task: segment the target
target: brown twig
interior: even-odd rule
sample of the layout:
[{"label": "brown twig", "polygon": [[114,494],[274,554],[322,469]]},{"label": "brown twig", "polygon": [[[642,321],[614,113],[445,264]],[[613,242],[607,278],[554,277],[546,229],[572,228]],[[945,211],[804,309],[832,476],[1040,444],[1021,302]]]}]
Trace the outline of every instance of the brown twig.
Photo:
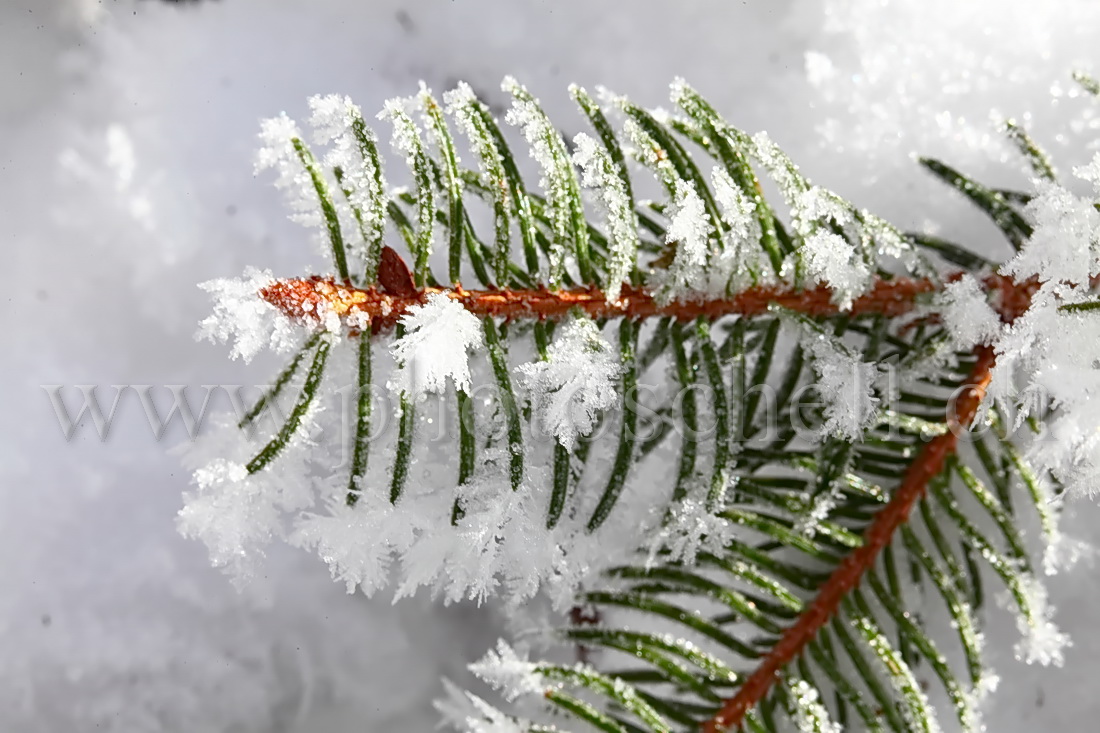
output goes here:
[{"label": "brown twig", "polygon": [[[865,532],[862,545],[846,556],[820,588],[812,601],[731,698],[727,699],[717,713],[701,727],[704,733],[721,733],[738,729],[747,713],[765,697],[779,678],[780,671],[799,656],[806,646],[833,617],[846,595],[857,586],[865,572],[871,568],[898,528],[906,522],[912,509],[925,493],[928,484],[942,469],[947,457],[956,451],[959,434],[973,422],[991,379],[995,358],[994,350],[988,346],[980,346],[975,351],[977,361],[968,378],[966,392],[948,406],[946,420],[950,430],[927,443],[909,467],[890,501],[875,517]],[[1020,284],[999,277],[985,282],[999,293],[1002,319],[1010,323],[1027,308],[1035,286],[1034,281]]]},{"label": "brown twig", "polygon": [[[369,319],[376,331],[391,328],[410,306],[422,304],[434,293],[442,293],[460,302],[473,314],[511,319],[540,318],[559,319],[577,307],[593,318],[625,316],[635,319],[668,316],[687,321],[701,316],[710,319],[736,314],[749,316],[763,314],[772,303],[812,316],[835,315],[841,311],[833,302],[833,292],[825,286],[803,290],[769,287],[752,288],[729,298],[662,303],[644,290],[626,285],[618,301],[611,302],[596,288],[508,290],[477,290],[425,288],[408,295],[395,295],[377,288],[361,289],[341,284],[330,277],[279,280],[261,290],[260,296],[292,319],[315,322],[324,311],[331,311],[353,327]],[[931,280],[899,278],[877,281],[872,289],[854,301],[848,312],[854,315],[873,313],[897,317],[913,308],[916,295],[934,291],[938,285]]]}]

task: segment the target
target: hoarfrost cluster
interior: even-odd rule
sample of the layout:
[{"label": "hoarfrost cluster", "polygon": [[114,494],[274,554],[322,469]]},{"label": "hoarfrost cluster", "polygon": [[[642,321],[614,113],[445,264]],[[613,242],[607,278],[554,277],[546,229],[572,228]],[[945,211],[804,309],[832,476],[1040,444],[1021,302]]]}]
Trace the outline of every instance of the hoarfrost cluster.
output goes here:
[{"label": "hoarfrost cluster", "polygon": [[457,391],[470,392],[471,380],[467,352],[484,345],[480,321],[460,304],[443,294],[432,294],[424,306],[412,306],[400,320],[406,332],[392,344],[391,352],[400,367],[389,387],[399,393],[406,393],[415,401],[419,401],[428,393],[440,394],[444,392],[449,379]]},{"label": "hoarfrost cluster", "polygon": [[546,359],[520,365],[517,370],[519,380],[528,393],[542,428],[568,450],[573,450],[578,438],[589,434],[601,414],[614,405],[618,394],[618,384],[622,369],[618,354],[603,338],[595,323],[586,317],[576,316],[564,323],[548,350]]},{"label": "hoarfrost cluster", "polygon": [[[576,309],[527,360],[508,356],[510,322],[501,338],[493,317],[477,316],[462,303],[465,292],[457,281],[408,306],[381,370],[399,406],[401,442],[349,483],[307,456],[316,432],[339,431],[335,413],[307,403],[289,435],[266,434],[283,454],[276,470],[246,462],[251,445],[232,438],[231,457],[192,457],[196,487],[179,516],[181,532],[207,542],[213,562],[243,574],[276,536],[321,555],[336,580],[369,594],[393,585],[398,599],[428,587],[447,602],[502,597],[514,605],[545,591],[562,610],[585,580],[647,548],[649,568],[668,561],[688,566],[736,541],[739,526],[721,515],[738,490],[723,466],[725,445],[701,456],[717,476],[705,500],[698,473],[689,475],[672,505],[656,480],[622,494],[621,472],[637,458],[624,406],[635,363],[629,322],[621,324],[622,352],[605,339],[603,326]],[[632,159],[653,172],[669,197],[659,210],[667,225],[643,282],[660,304],[729,297],[755,285],[827,286],[838,310],[847,312],[891,263],[944,285],[919,314],[945,323],[953,349],[992,348],[998,357],[985,406],[1005,413],[1010,431],[1049,407],[1052,416],[1027,448],[1040,471],[1017,467],[1038,505],[1047,550],[1043,568],[1050,574],[1088,553],[1057,528],[1061,503],[1100,486],[1100,316],[1090,313],[1095,279],[1100,275],[1100,218],[1093,200],[1044,180],[1025,211],[1035,229],[1016,257],[995,272],[943,277],[890,224],[810,181],[767,135],[728,134],[732,150],[768,171],[789,206],[790,244],[772,257],[759,243],[775,236],[756,183],[748,184],[715,167],[707,184],[677,168],[661,142],[616,97]],[[511,78],[502,85],[513,97],[506,121],[521,129],[540,172],[542,197],[534,207],[548,230],[539,292],[582,274],[590,235],[580,205],[581,187],[593,190],[606,216],[607,273],[597,285],[611,304],[619,300],[642,245],[628,177],[602,140],[579,133],[572,152],[532,96]],[[323,163],[336,169],[347,200],[327,213],[317,207],[320,186],[296,125],[284,116],[264,123],[259,168],[273,168],[298,220],[317,229],[345,225],[360,232],[358,254],[369,270],[386,216],[384,182],[357,106],[332,95],[310,100],[316,142],[330,146]],[[796,315],[824,416],[811,442],[859,443],[884,419],[879,366],[808,320]],[[294,323],[254,295],[273,281],[270,273],[248,270],[244,278],[204,284],[215,297],[215,313],[200,326],[200,337],[234,342],[231,355],[249,359],[267,344],[281,350],[295,344]],[[470,143],[480,168],[465,184],[451,175],[451,214],[458,212],[455,188],[478,184],[494,207],[498,246],[506,247],[513,221],[531,217],[477,99],[465,84],[443,98]],[[431,259],[436,200],[425,180],[442,174],[429,160],[413,110],[438,112],[426,88],[415,99],[390,101],[381,115],[394,124],[393,143],[418,178],[419,228],[405,232],[420,267]],[[1044,587],[1021,568],[1014,588],[1023,638],[1017,651],[1025,661],[1059,665],[1068,638],[1053,625]],[[460,407],[468,400],[476,428],[443,455],[408,455],[411,438],[431,423],[413,410],[450,403],[452,396]],[[548,683],[532,665],[504,643],[472,669],[507,699],[544,691]],[[484,733],[520,730],[522,721],[499,712],[479,697],[453,689],[439,709],[457,726]],[[798,730],[837,733],[814,686],[790,678],[791,716]],[[837,481],[787,518],[806,542],[813,539],[843,495]],[[1036,283],[1030,305],[1012,323],[1002,319],[984,277]],[[927,702],[906,665],[899,662],[890,679],[917,717]],[[389,459],[422,469],[422,481],[381,491]],[[896,653],[869,620],[856,618],[852,625],[878,657],[895,659]],[[344,339],[340,321],[330,312],[308,314],[324,333],[319,356]],[[622,426],[618,460],[611,465],[611,441],[593,433],[601,421]],[[1100,187],[1100,156],[1077,176]],[[425,116],[425,125],[439,150],[447,151],[446,135]],[[490,399],[470,397],[479,381],[497,387]],[[672,99],[685,104],[694,92],[678,81]],[[513,264],[504,248],[495,264],[501,273]],[[600,448],[586,474],[588,439]],[[707,367],[706,345],[690,356]],[[344,353],[341,370],[353,374],[351,359]],[[591,475],[608,487],[602,498]]]}]

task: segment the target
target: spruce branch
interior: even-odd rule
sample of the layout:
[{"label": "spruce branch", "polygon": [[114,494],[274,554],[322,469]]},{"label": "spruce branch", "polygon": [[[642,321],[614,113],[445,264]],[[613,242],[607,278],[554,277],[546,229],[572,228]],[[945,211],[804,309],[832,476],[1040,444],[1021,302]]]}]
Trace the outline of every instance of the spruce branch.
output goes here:
[{"label": "spruce branch", "polygon": [[[950,430],[937,436],[924,446],[910,465],[889,503],[877,513],[864,535],[862,544],[845,557],[817,592],[813,600],[794,624],[788,627],[757,668],[739,687],[736,695],[724,701],[719,711],[702,726],[705,733],[718,733],[739,729],[749,711],[759,704],[777,682],[780,672],[803,653],[807,645],[814,641],[821,629],[833,619],[841,603],[854,590],[892,541],[899,527],[906,523],[915,504],[926,494],[930,482],[943,471],[945,464],[957,451],[959,434],[967,429],[978,415],[980,406],[986,394],[996,359],[992,347],[982,346],[974,351],[976,362],[967,379],[967,392],[952,404],[944,419]],[[1033,284],[1020,285],[1002,279],[1002,320],[1010,324],[1027,309]]]},{"label": "spruce branch", "polygon": [[[833,731],[855,718],[868,730],[937,732],[937,713],[914,672],[922,664],[938,679],[963,730],[981,731],[978,702],[991,685],[980,634],[986,568],[1006,586],[1024,633],[1019,657],[1056,664],[1067,639],[1055,626],[1035,568],[1054,569],[1074,552],[1057,527],[1063,474],[1079,485],[1092,476],[1085,441],[1044,464],[1016,445],[1015,427],[1036,427],[1068,403],[1035,400],[1037,333],[1094,311],[1099,210],[1059,187],[1049,157],[1017,122],[1004,128],[1041,182],[1036,193],[989,188],[942,162],[922,159],[927,169],[986,213],[1019,255],[1002,267],[947,239],[906,233],[812,182],[768,135],[738,131],[682,80],[671,87],[677,113],[653,112],[605,92],[602,104],[576,86],[569,91],[592,130],[566,142],[530,92],[508,78],[509,123],[522,133],[542,179],[528,186],[504,129],[465,84],[436,100],[428,90],[385,106],[413,188],[387,190],[374,134],[351,101],[333,96],[310,101],[324,154],[314,154],[287,118],[265,122],[260,166],[275,168],[298,218],[326,240],[336,274],[278,279],[253,271],[245,281],[209,284],[219,301],[202,332],[216,339],[241,338],[234,352],[250,357],[266,328],[274,345],[298,349],[273,386],[239,423],[252,431],[273,402],[297,391],[295,407],[252,456],[230,436],[233,457],[200,466],[180,527],[207,541],[217,562],[235,562],[290,524],[290,541],[321,553],[335,577],[370,594],[397,576],[399,597],[427,585],[450,601],[500,596],[516,604],[545,589],[570,621],[557,635],[583,656],[578,666],[527,660],[503,642],[473,669],[507,698],[540,694],[546,718],[527,722],[457,690],[466,730],[561,730],[563,718],[613,733],[684,730],[777,732],[786,717],[802,730]],[[325,369],[354,375],[350,461],[327,475],[310,475],[312,430],[342,432],[320,403],[338,390]],[[961,675],[912,611],[915,591],[941,598],[963,654]],[[1048,548],[1039,564],[1017,526],[1023,511],[1036,511]],[[385,421],[372,389],[385,381],[397,427],[373,438],[372,426]],[[458,428],[441,448],[424,435],[435,409]],[[468,143],[477,169],[465,169],[449,117]],[[789,217],[764,194],[762,173],[776,183]],[[656,202],[636,198],[647,182],[664,193]],[[226,515],[267,521],[243,532]],[[1066,230],[1082,251],[1060,255]],[[991,431],[966,442],[960,436],[979,426]],[[1100,165],[1077,174],[1100,182]],[[1100,426],[1075,412],[1071,424]]]}]

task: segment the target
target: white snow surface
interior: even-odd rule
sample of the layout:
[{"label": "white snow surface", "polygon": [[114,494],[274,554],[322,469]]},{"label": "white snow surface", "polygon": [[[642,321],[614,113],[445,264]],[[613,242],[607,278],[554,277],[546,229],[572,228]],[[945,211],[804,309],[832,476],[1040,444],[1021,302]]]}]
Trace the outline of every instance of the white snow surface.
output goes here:
[{"label": "white snow surface", "polygon": [[[0,399],[6,408],[0,452],[0,650],[0,729],[17,733],[91,730],[118,732],[429,730],[439,716],[431,707],[446,675],[466,684],[465,664],[481,655],[498,632],[491,613],[410,598],[397,605],[344,594],[314,557],[272,545],[254,583],[239,592],[210,565],[205,547],[177,536],[174,521],[189,480],[168,448],[189,438],[177,419],[156,442],[131,391],[123,391],[109,435],[100,441],[88,415],[66,442],[40,384],[98,384],[99,403],[108,410],[117,384],[186,384],[197,413],[205,384],[248,384],[269,378],[279,361],[264,353],[249,367],[227,360],[225,348],[193,343],[194,324],[209,314],[209,299],[194,286],[259,264],[281,276],[323,266],[300,228],[287,224],[284,203],[251,173],[259,120],[280,113],[307,120],[306,99],[319,92],[346,93],[370,111],[393,95],[412,95],[420,77],[440,89],[463,77],[499,105],[493,85],[507,72],[517,76],[572,133],[580,127],[565,85],[605,85],[658,105],[671,78],[684,75],[743,130],[767,129],[814,180],[910,229],[934,221],[943,235],[980,246],[994,260],[1010,255],[988,222],[921,172],[909,153],[933,154],[993,184],[1027,185],[988,118],[992,108],[1027,122],[1063,168],[1084,163],[1095,135],[1097,106],[1074,90],[1067,73],[1079,62],[1094,68],[1099,5],[1075,2],[882,3],[877,0],[702,2],[682,7],[644,0],[631,10],[573,0],[552,3],[254,0],[190,3],[10,0],[0,5],[1,251],[9,272],[7,305],[0,315],[11,345],[1,366]],[[1100,639],[1090,630],[1100,588],[1086,565],[1047,580],[1060,629],[1075,634],[1061,669],[1028,668],[1012,661],[1017,629],[994,614],[985,630],[987,655],[1001,675],[1000,690],[984,719],[990,731],[1090,730]],[[1066,523],[1075,535],[1100,539],[1088,502],[1076,502]],[[485,731],[514,731],[510,721],[481,710]],[[230,409],[225,393],[213,391],[210,411]],[[62,391],[75,417],[77,390]],[[1067,436],[1084,434],[1080,425],[1060,424]]]}]

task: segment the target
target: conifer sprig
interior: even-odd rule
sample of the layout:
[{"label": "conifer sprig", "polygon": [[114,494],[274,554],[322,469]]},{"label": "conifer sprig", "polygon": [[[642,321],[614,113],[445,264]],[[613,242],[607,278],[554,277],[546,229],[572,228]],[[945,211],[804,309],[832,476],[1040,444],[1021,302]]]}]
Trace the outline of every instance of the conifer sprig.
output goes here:
[{"label": "conifer sprig", "polygon": [[[908,234],[809,181],[773,140],[736,129],[683,81],[672,85],[677,113],[654,113],[607,93],[600,105],[582,88],[569,89],[592,130],[566,142],[531,93],[510,78],[503,87],[513,100],[506,122],[521,130],[542,178],[531,188],[501,125],[465,84],[437,101],[428,90],[385,106],[414,187],[387,192],[380,155],[357,107],[337,97],[314,100],[314,120],[333,149],[317,158],[286,119],[266,125],[264,166],[275,167],[301,218],[328,236],[336,275],[265,280],[242,310],[275,318],[277,336],[294,327],[310,334],[276,384],[241,421],[243,428],[292,386],[300,392],[294,409],[244,471],[235,495],[264,496],[281,453],[300,459],[326,368],[343,340],[352,340],[355,420],[349,463],[336,480],[322,480],[312,501],[329,509],[297,518],[291,541],[318,550],[348,587],[376,591],[399,562],[400,595],[426,584],[450,600],[501,595],[515,604],[545,587],[560,607],[590,608],[597,623],[567,624],[557,636],[586,650],[584,664],[529,662],[505,643],[472,668],[507,698],[536,693],[547,703],[536,721],[505,714],[468,693],[456,693],[451,721],[470,731],[594,729],[619,733],[684,730],[777,732],[788,719],[800,730],[830,733],[845,725],[899,732],[939,730],[938,714],[915,676],[924,667],[940,682],[961,730],[980,731],[979,702],[991,686],[980,634],[984,566],[1003,583],[1020,617],[1022,657],[1057,663],[1066,638],[1053,625],[1029,546],[1016,527],[1023,512],[1036,511],[1047,541],[1059,541],[1050,477],[1036,470],[1012,442],[1008,422],[986,398],[998,358],[991,333],[1027,312],[1041,282],[991,272],[991,262],[945,239]],[[1027,195],[984,187],[942,162],[921,163],[985,212],[1018,251],[1036,235]],[[389,334],[396,429],[371,441],[379,353]],[[422,406],[429,397],[450,409],[459,429],[446,450],[425,447]],[[939,598],[958,639],[933,639],[913,611],[918,593]],[[1011,122],[1005,129],[1038,177],[1053,179],[1051,161],[1023,129]],[[410,468],[431,449],[440,467],[429,486],[410,479]],[[477,169],[466,168],[447,118],[462,132]],[[764,173],[778,186],[788,217],[763,194]],[[637,198],[648,183],[665,194],[655,202]],[[213,530],[196,522],[184,530],[208,539]],[[949,661],[952,642],[963,652],[960,672]],[[1074,302],[1063,311],[1087,311],[1092,303]]]}]

